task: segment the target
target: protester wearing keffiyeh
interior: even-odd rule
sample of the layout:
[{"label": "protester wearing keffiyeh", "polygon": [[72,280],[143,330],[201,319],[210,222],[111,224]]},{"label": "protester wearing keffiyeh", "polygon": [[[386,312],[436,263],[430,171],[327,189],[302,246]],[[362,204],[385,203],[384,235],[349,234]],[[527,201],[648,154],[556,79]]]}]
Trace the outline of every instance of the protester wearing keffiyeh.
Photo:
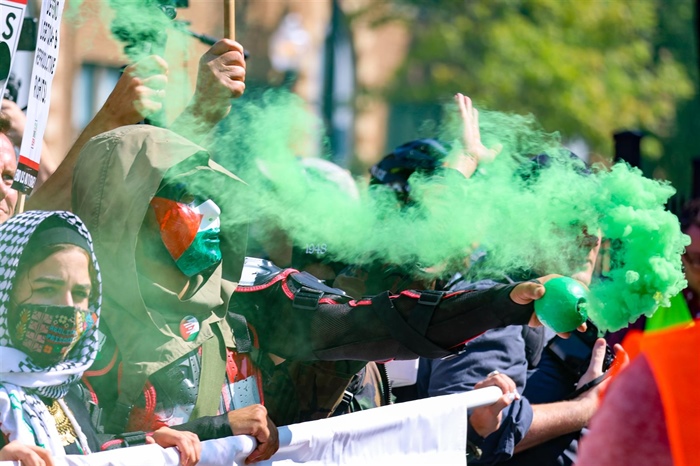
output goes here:
[{"label": "protester wearing keffiyeh", "polygon": [[[54,420],[41,398],[56,400],[69,418],[77,437],[77,441],[84,453],[89,453],[85,437],[62,400],[72,384],[76,383],[93,362],[98,350],[97,326],[101,303],[101,281],[98,265],[92,249],[92,241],[89,233],[81,220],[70,212],[53,212],[29,211],[14,217],[0,226],[0,429],[7,441],[18,440],[27,445],[36,445],[50,450],[53,455],[63,456],[65,452]],[[48,241],[51,245],[66,242],[80,247],[89,253],[95,273],[93,287],[89,302],[88,318],[91,322],[85,328],[79,339],[62,360],[46,367],[39,366],[25,353],[16,348],[8,320],[13,287],[24,251],[34,247],[46,247]],[[66,239],[47,238],[48,229]]]}]

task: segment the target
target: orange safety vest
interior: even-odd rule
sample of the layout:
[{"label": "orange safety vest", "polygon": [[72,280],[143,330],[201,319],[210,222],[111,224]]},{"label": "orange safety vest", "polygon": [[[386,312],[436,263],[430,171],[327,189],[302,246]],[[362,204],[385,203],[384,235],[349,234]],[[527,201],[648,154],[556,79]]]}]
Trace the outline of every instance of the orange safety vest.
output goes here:
[{"label": "orange safety vest", "polygon": [[700,466],[700,450],[697,446],[697,439],[700,434],[700,404],[695,395],[700,383],[700,320],[693,323],[676,325],[669,328],[643,332],[635,331],[628,334],[623,344],[626,350],[629,348],[630,358],[641,354],[646,358],[651,368],[663,405],[668,437],[675,466]]}]

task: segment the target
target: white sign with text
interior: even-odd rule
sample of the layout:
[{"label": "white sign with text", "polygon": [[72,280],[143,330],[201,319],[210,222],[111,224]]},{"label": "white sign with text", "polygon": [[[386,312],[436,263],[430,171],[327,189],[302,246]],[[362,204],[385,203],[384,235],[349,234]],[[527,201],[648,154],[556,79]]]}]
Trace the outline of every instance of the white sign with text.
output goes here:
[{"label": "white sign with text", "polygon": [[61,18],[65,0],[42,0],[41,13],[38,25],[38,37],[32,73],[27,114],[27,121],[20,149],[20,155],[17,170],[12,187],[25,194],[30,194],[36,182],[40,161],[43,138],[46,127],[50,105],[51,87],[55,73],[58,59]]},{"label": "white sign with text", "polygon": [[0,96],[3,96],[5,91],[12,67],[14,57],[19,41],[27,0],[0,0]]}]

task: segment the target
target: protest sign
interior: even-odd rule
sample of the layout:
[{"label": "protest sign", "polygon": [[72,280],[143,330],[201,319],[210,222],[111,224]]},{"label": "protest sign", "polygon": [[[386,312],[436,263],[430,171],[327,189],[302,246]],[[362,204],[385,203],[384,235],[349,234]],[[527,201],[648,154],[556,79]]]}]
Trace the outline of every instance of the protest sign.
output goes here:
[{"label": "protest sign", "polygon": [[19,40],[22,27],[22,23],[27,0],[0,0],[0,96],[4,95],[8,79],[12,68],[13,58],[15,54]]},{"label": "protest sign", "polygon": [[43,0],[41,8],[41,13],[39,21],[39,33],[30,83],[29,102],[27,112],[27,121],[20,149],[20,154],[17,170],[12,187],[25,194],[30,194],[35,184],[39,168],[42,144],[47,121],[50,103],[51,87],[56,70],[59,49],[60,23],[65,0]]}]

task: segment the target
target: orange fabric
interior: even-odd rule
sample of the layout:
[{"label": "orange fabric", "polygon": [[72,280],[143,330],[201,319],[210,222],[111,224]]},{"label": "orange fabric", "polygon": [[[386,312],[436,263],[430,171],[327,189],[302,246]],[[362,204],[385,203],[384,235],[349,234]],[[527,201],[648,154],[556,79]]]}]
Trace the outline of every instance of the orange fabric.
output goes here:
[{"label": "orange fabric", "polygon": [[641,344],[644,333],[643,331],[635,329],[630,329],[625,336],[622,342],[622,346],[629,356],[630,360],[634,359],[639,355],[641,348]]},{"label": "orange fabric", "polygon": [[700,384],[700,325],[677,327],[645,333],[641,341],[641,350],[651,367],[663,403],[667,429],[675,466],[700,466],[700,451],[697,447],[697,437],[700,432],[700,404],[694,394]]}]

